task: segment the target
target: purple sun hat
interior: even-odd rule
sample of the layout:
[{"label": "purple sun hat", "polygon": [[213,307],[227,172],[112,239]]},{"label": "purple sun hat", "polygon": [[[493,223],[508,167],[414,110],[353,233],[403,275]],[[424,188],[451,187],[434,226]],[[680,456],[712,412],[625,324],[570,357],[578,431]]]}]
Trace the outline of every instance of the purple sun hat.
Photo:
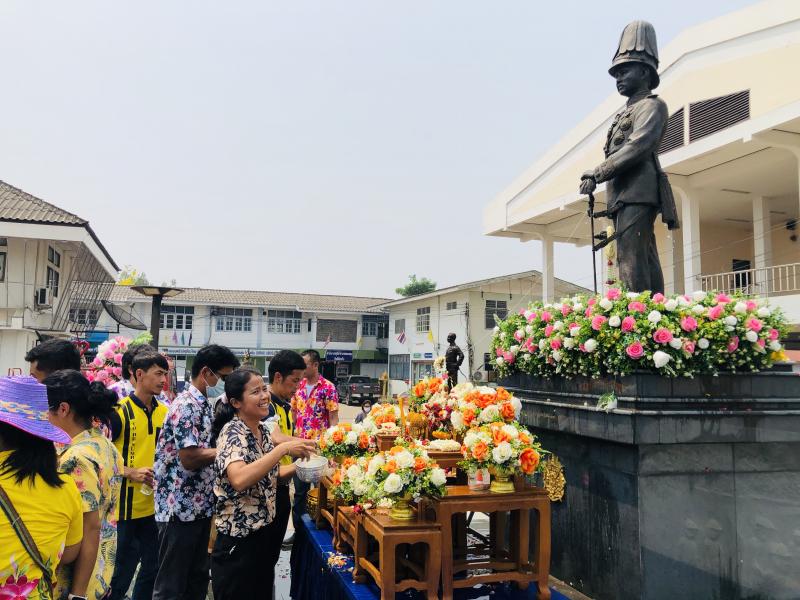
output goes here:
[{"label": "purple sun hat", "polygon": [[37,437],[60,443],[68,443],[72,440],[66,432],[50,423],[47,418],[48,406],[47,388],[31,376],[16,376],[14,377],[0,377],[0,421]]}]

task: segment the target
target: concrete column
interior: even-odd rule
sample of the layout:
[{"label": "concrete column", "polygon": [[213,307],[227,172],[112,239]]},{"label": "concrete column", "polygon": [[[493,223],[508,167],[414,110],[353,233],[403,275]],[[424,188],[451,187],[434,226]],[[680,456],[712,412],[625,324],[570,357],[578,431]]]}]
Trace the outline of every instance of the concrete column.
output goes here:
[{"label": "concrete column", "polygon": [[684,294],[701,289],[700,277],[701,273],[699,201],[695,191],[686,188],[676,187],[673,183],[673,189],[681,199],[681,221],[683,242],[682,246],[683,254],[683,270]]},{"label": "concrete column", "polygon": [[667,238],[671,246],[671,265],[668,266],[671,272],[671,276],[668,280],[665,290],[667,294],[680,294],[685,293],[684,284],[684,268],[683,239],[682,230],[672,230],[667,232]]},{"label": "concrete column", "polygon": [[754,262],[753,266],[756,270],[755,281],[758,293],[766,294],[770,292],[768,285],[768,278],[764,269],[772,265],[771,250],[771,228],[769,206],[769,199],[762,196],[753,197],[752,209],[753,213],[754,247]]},{"label": "concrete column", "polygon": [[311,330],[310,334],[311,338],[309,348],[317,348],[317,327],[318,323],[317,319],[317,315],[310,316],[311,322]]},{"label": "concrete column", "polygon": [[554,244],[551,236],[542,236],[542,294],[544,302],[553,302],[555,294],[554,273]]}]

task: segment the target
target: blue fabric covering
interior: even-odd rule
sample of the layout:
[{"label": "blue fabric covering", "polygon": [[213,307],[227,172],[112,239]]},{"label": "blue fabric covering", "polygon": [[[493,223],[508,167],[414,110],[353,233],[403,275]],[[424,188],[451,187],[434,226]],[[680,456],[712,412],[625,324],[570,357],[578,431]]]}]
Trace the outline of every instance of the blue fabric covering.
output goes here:
[{"label": "blue fabric covering", "polygon": [[[380,589],[371,581],[365,584],[357,584],[352,581],[351,570],[353,566],[352,556],[348,557],[347,565],[340,569],[331,569],[327,563],[328,559],[335,551],[332,544],[332,534],[329,530],[318,530],[308,515],[303,515],[302,522],[303,526],[296,532],[291,555],[291,595],[294,600],[376,600],[380,598]],[[455,597],[459,600],[474,600],[490,598],[490,591],[492,600],[533,600],[537,596],[534,584],[524,591],[516,589],[513,585],[499,585],[491,588],[487,586],[456,590]],[[421,594],[407,592],[396,596],[405,600],[421,598]],[[568,600],[565,596],[551,589],[552,600]]]}]

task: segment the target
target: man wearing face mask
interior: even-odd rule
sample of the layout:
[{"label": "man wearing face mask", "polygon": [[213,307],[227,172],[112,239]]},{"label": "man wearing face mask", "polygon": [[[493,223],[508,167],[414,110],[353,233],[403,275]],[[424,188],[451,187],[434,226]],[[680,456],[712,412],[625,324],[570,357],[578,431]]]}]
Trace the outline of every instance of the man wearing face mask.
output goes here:
[{"label": "man wearing face mask", "polygon": [[191,382],[184,391],[175,398],[168,411],[158,442],[154,467],[155,491],[155,515],[159,537],[159,567],[153,594],[153,600],[177,599],[192,600],[205,600],[208,589],[207,548],[214,505],[213,483],[216,449],[210,446],[213,417],[212,399],[224,394],[224,378],[239,366],[239,361],[227,346],[209,345],[199,349],[192,366]]}]

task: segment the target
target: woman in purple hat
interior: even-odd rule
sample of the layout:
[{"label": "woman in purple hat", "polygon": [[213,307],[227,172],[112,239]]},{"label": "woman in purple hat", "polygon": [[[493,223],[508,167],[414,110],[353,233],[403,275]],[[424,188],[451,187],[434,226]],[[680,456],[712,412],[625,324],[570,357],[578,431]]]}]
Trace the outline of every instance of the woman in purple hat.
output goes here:
[{"label": "woman in purple hat", "polygon": [[0,377],[0,598],[54,599],[55,568],[61,563],[71,563],[79,554],[83,532],[83,510],[78,490],[71,477],[59,473],[57,455],[53,442],[70,443],[70,436],[47,420],[48,407],[47,388],[32,377]]}]

